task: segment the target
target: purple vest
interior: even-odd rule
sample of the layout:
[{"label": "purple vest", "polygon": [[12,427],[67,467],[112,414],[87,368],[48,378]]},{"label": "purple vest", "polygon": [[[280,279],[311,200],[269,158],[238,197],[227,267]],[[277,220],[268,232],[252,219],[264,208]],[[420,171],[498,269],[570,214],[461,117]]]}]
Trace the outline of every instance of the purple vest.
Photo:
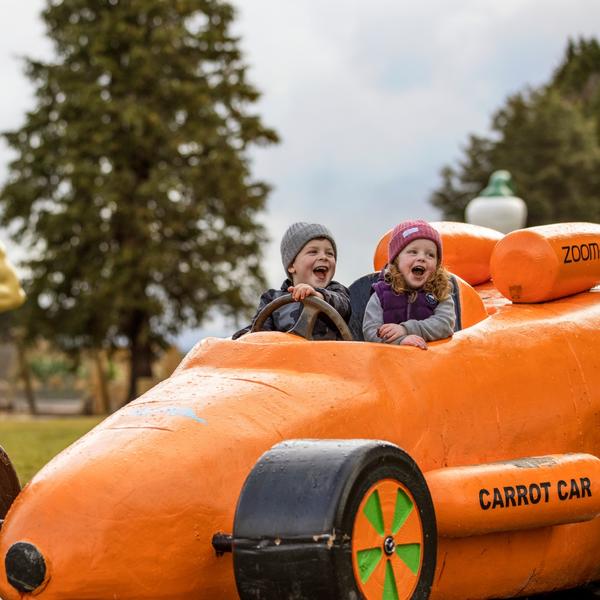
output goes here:
[{"label": "purple vest", "polygon": [[423,320],[432,316],[439,302],[432,293],[421,291],[417,291],[415,302],[409,302],[409,297],[407,293],[396,294],[388,283],[381,279],[372,286],[380,301],[383,311],[383,323],[402,323],[411,319],[419,320]]}]

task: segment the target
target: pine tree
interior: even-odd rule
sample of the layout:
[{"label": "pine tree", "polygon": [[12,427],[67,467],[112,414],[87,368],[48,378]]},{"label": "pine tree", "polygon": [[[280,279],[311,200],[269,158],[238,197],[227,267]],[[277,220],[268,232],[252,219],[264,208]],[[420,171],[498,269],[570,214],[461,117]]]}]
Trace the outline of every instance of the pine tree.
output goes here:
[{"label": "pine tree", "polygon": [[596,40],[575,42],[569,42],[564,60],[548,84],[511,96],[492,118],[491,137],[473,137],[465,150],[465,155],[457,169],[447,166],[442,169],[442,185],[433,193],[430,202],[442,210],[445,218],[463,221],[465,205],[484,188],[491,173],[499,169],[509,170],[515,182],[517,194],[524,199],[528,207],[528,226],[553,222],[576,221],[600,221],[600,95],[597,84],[600,80],[600,48]]},{"label": "pine tree", "polygon": [[42,15],[56,50],[54,62],[27,60],[27,72],[36,87],[37,104],[20,130],[3,134],[18,156],[10,165],[10,176],[0,195],[1,223],[12,228],[15,240],[29,248],[27,291],[30,306],[23,312],[30,338],[41,332],[63,347],[76,350],[128,344],[131,355],[130,399],[135,396],[137,377],[147,375],[156,349],[185,326],[198,326],[214,307],[233,317],[248,308],[264,283],[259,258],[265,232],[257,220],[270,188],[250,175],[249,148],[278,141],[275,131],[264,126],[251,107],[260,94],[246,79],[246,67],[230,27],[235,15],[231,4],[218,0],[50,0]]},{"label": "pine tree", "polygon": [[585,103],[597,95],[600,87],[600,45],[595,38],[588,40],[581,38],[577,41],[569,40],[565,57],[554,73],[550,86],[565,96],[571,99],[578,99]]},{"label": "pine tree", "polygon": [[586,116],[590,117],[595,121],[597,137],[600,141],[600,45],[596,39],[586,40],[582,37],[577,42],[570,40],[565,58],[556,70],[550,83],[550,87],[578,106]]},{"label": "pine tree", "polygon": [[512,174],[518,186],[518,193],[528,204],[528,225],[573,221],[600,221],[600,147],[596,138],[594,121],[588,118],[573,104],[552,89],[532,93],[527,99],[520,96],[509,100],[505,108],[498,113],[494,122],[494,128],[500,136],[491,152],[490,159],[493,164],[500,164]]}]

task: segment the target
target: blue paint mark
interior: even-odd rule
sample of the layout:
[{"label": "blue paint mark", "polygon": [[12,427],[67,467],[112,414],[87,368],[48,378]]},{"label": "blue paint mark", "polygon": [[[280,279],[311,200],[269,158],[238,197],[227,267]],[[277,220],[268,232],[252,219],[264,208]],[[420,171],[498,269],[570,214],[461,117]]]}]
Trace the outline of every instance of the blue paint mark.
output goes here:
[{"label": "blue paint mark", "polygon": [[207,423],[206,419],[201,418],[197,416],[193,409],[175,406],[166,406],[162,407],[148,408],[150,407],[131,408],[131,414],[138,416],[146,416],[160,414],[165,414],[171,416],[179,416],[191,419],[200,423],[205,424]]}]

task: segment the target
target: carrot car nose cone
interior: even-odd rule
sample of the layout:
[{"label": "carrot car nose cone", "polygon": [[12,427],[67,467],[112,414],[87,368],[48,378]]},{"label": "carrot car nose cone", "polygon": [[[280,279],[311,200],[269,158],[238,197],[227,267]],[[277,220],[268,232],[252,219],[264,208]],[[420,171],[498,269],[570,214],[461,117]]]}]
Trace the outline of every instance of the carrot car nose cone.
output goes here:
[{"label": "carrot car nose cone", "polygon": [[6,555],[5,564],[7,578],[10,584],[20,592],[31,592],[35,590],[43,583],[46,573],[46,564],[43,556],[35,546],[29,543],[23,542],[17,542],[11,546]]}]

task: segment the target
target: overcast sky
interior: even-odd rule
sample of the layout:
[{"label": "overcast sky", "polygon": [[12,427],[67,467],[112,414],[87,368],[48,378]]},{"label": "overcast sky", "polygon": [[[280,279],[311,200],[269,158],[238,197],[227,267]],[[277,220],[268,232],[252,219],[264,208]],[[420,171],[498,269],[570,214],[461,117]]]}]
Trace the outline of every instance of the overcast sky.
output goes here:
[{"label": "overcast sky", "polygon": [[[440,184],[439,171],[443,165],[456,162],[469,133],[487,133],[491,116],[509,94],[546,82],[563,56],[568,37],[600,36],[600,2],[596,0],[424,0],[420,3],[399,0],[237,0],[238,17],[233,31],[240,36],[251,82],[264,93],[256,108],[265,123],[279,131],[281,144],[253,153],[253,174],[274,186],[264,219],[273,243],[266,248],[264,264],[270,287],[279,287],[284,275],[279,256],[279,240],[287,225],[298,220],[322,222],[331,229],[339,245],[337,279],[346,284],[372,269],[372,257],[378,238],[397,222],[409,218],[440,219],[440,215],[427,201],[433,189]],[[0,64],[4,85],[0,101],[0,131],[16,129],[23,123],[25,111],[33,108],[32,86],[24,75],[18,55],[48,57],[51,48],[38,15],[45,0],[2,0],[0,7]],[[187,348],[200,335],[226,333],[227,329],[217,318],[201,332],[188,333],[180,340]],[[5,178],[9,155],[4,144],[0,145],[0,182]]]}]

